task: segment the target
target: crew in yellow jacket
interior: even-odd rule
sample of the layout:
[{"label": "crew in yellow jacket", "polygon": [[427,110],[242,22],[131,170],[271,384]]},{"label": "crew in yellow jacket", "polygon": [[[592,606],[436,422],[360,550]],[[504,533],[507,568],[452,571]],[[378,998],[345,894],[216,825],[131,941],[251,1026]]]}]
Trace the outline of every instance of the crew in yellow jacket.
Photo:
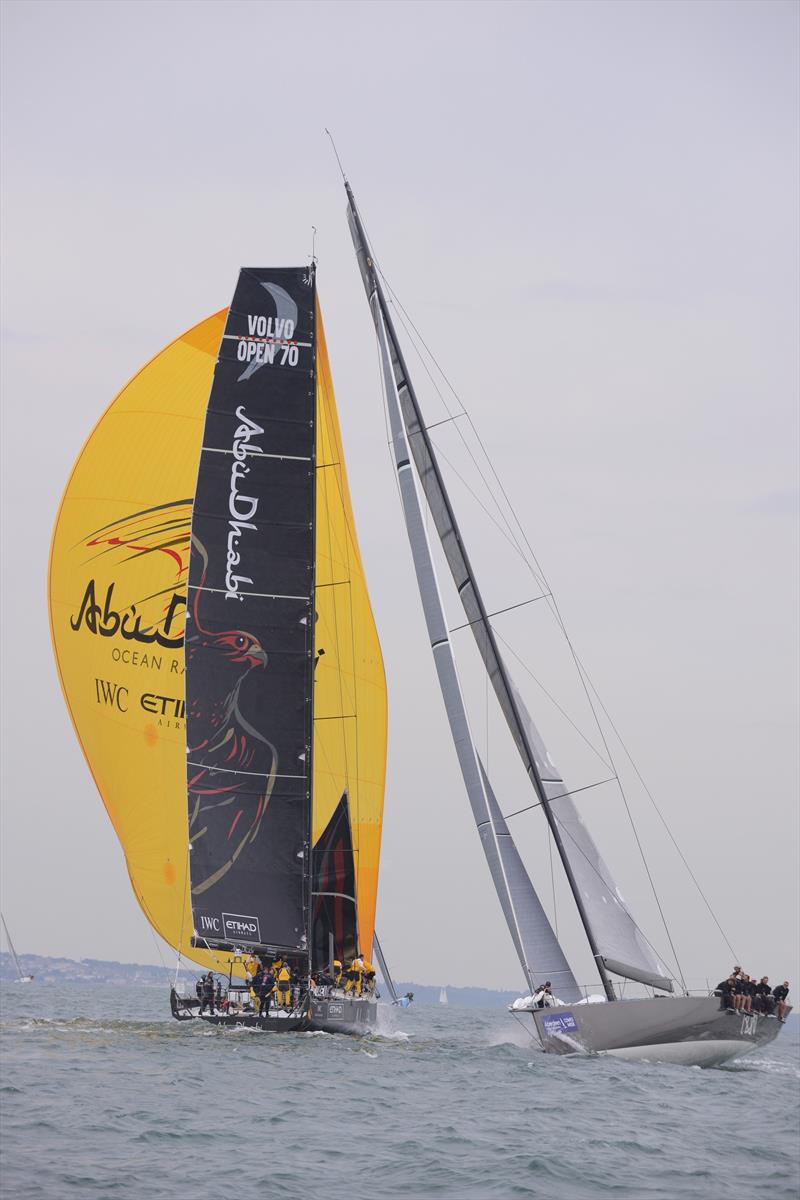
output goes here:
[{"label": "crew in yellow jacket", "polygon": [[335,987],[340,987],[342,983],[342,970],[343,970],[341,961],[334,959],[332,964],[333,972],[333,982]]},{"label": "crew in yellow jacket", "polygon": [[277,1004],[287,1009],[291,1008],[292,981],[290,968],[286,962],[281,959],[281,964],[275,975],[275,991]]},{"label": "crew in yellow jacket", "polygon": [[363,959],[363,971],[364,987],[368,993],[374,993],[375,989],[376,972],[372,963],[368,959]]},{"label": "crew in yellow jacket", "polygon": [[355,992],[356,996],[360,997],[362,992],[363,972],[363,961],[359,955],[352,960],[351,965],[347,972],[347,981],[344,989],[346,993],[351,991]]}]

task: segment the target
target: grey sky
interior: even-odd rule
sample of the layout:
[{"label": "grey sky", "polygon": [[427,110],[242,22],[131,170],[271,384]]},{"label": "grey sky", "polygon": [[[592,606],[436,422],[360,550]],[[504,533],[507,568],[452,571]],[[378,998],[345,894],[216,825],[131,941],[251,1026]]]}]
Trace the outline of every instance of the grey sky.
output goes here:
[{"label": "grey sky", "polygon": [[[74,738],[56,679],[47,631],[45,581],[50,528],[68,472],[92,423],[133,372],[179,332],[229,302],[239,266],[303,263],[316,225],[320,287],[357,519],[390,686],[390,754],[378,929],[395,973],[439,983],[522,982],[470,819],[435,680],[385,442],[372,327],[344,218],[344,192],[323,128],[332,128],[384,270],[472,414],[560,601],[571,634],[746,968],[798,981],[797,893],[798,7],[792,3],[235,3],[59,3],[3,4],[3,909],[20,950],[156,962],[154,943],[128,885],[123,858]],[[717,979],[731,964],[728,952],[635,791],[631,795],[689,980]],[[658,946],[664,945],[615,797],[599,792],[589,820],[633,907]],[[476,520],[471,548],[497,607],[528,598],[530,583],[491,564],[498,537],[456,482],[453,495]],[[558,666],[536,615],[529,631],[510,616],[500,630],[551,683]],[[504,812],[527,802],[490,721],[490,766]],[[532,817],[513,825],[550,902],[547,848]],[[558,920],[581,979],[589,965],[562,894]],[[553,726],[560,767],[570,781],[569,743]],[[439,400],[420,386],[431,421],[444,414]],[[547,734],[551,713],[528,697]]]}]

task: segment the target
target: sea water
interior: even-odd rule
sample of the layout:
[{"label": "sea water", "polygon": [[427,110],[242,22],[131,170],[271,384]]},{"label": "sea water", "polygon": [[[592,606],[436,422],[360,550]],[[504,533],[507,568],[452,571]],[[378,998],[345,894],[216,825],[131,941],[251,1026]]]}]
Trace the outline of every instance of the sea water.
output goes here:
[{"label": "sea water", "polygon": [[798,1196],[800,1058],[797,1027],[790,1024],[770,1046],[725,1068],[708,1070],[584,1057],[557,1058],[536,1052],[524,1015],[518,1021],[505,1011],[431,1007],[385,1008],[379,1033],[362,1038],[323,1034],[271,1034],[172,1021],[166,989],[43,984],[2,985],[1,1190],[3,1198],[159,1200],[255,1200],[259,1198],[504,1198],[518,1197],[743,1200],[757,1194],[780,1200]]}]

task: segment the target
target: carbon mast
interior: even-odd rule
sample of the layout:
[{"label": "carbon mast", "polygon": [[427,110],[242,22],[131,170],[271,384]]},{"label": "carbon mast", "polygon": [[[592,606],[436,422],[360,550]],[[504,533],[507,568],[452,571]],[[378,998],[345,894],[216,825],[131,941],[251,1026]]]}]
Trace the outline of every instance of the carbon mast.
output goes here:
[{"label": "carbon mast", "polygon": [[[474,623],[479,623],[484,636],[484,643],[477,639],[488,673],[551,832],[560,858],[607,998],[612,1002],[616,998],[562,836],[558,820],[552,810],[525,724],[520,713],[516,695],[509,678],[456,520],[397,336],[382,286],[349,182],[344,179],[351,219],[351,226],[358,256],[360,241],[364,261],[362,269],[369,272],[368,294],[371,309],[376,304],[390,345],[395,386],[399,404],[402,391],[413,413],[416,425],[412,435],[403,420],[404,431],[422,479],[426,468],[432,472],[463,566],[465,579],[454,579],[469,618],[470,613],[463,594],[469,587],[478,614]],[[428,461],[421,464],[413,440],[417,435],[422,442]]]},{"label": "carbon mast", "polygon": [[389,413],[392,446],[404,514],[433,655],[461,771],[482,844],[503,911],[529,987],[534,990],[533,957],[538,958],[571,1001],[579,998],[580,990],[518,854],[497,803],[473,739],[462,694],[433,559],[411,463],[411,452],[399,390],[406,387],[407,373],[398,362],[396,336],[387,319],[386,308],[378,277],[367,251],[364,234],[348,187],[351,210],[351,228],[379,343]]}]

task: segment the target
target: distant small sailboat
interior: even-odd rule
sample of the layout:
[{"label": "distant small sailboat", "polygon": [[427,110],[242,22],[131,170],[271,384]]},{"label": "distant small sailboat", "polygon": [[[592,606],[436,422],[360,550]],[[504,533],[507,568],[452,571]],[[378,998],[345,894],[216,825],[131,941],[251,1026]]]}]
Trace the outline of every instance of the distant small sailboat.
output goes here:
[{"label": "distant small sailboat", "polygon": [[34,975],[24,973],[15,949],[4,917],[0,913],[0,920],[4,929],[10,952],[12,956],[18,976],[14,983],[29,983],[33,981]]},{"label": "distant small sailboat", "polygon": [[440,1005],[448,1005],[449,1003],[447,989],[443,987],[440,989],[439,1000]]}]

